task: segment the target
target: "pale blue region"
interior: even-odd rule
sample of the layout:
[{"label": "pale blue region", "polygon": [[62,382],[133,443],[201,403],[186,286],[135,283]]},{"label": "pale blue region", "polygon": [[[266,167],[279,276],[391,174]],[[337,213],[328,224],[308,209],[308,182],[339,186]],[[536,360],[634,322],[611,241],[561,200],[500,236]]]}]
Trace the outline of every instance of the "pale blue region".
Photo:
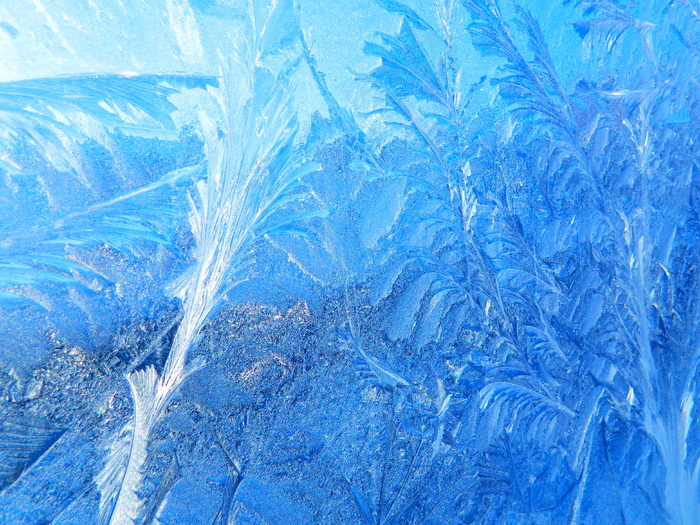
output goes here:
[{"label": "pale blue region", "polygon": [[0,523],[11,525],[336,525],[590,524],[693,525],[700,522],[700,441],[697,400],[700,356],[700,99],[700,5],[697,1],[537,0],[353,0],[10,0],[0,4]]},{"label": "pale blue region", "polygon": [[6,34],[2,35],[3,59],[2,80],[15,80],[63,74],[118,72],[154,73],[184,71],[202,73],[214,73],[217,64],[204,51],[210,37],[216,38],[216,33],[187,33],[193,26],[197,29],[196,14],[187,3],[159,0],[152,2],[140,0],[121,0],[113,2],[102,2],[94,0],[54,1],[31,0],[27,2],[4,2],[0,9],[0,19]]}]

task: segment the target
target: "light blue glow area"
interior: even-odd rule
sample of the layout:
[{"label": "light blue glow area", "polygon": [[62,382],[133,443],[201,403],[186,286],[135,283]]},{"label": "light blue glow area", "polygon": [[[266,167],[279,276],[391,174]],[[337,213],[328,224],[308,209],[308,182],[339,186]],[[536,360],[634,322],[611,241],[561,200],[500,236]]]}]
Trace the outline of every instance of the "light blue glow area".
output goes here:
[{"label": "light blue glow area", "polygon": [[4,2],[0,9],[0,21],[12,27],[12,32],[0,30],[0,46],[3,55],[2,80],[12,80],[64,74],[114,72],[152,73],[191,70],[212,73],[212,65],[204,52],[205,44],[199,34],[194,13],[189,4],[165,0],[120,0],[112,2],[102,2],[95,0],[53,0],[49,2],[32,0],[25,2]]},{"label": "light blue glow area", "polygon": [[[56,0],[45,3],[40,0],[5,3],[0,8],[0,44],[3,54],[0,78],[5,81],[56,75],[95,72],[128,72],[149,73],[186,71],[212,74],[218,71],[212,62],[209,44],[216,43],[225,48],[224,36],[227,27],[234,23],[239,12],[231,8],[208,8],[210,2],[183,2],[171,0],[120,0],[116,1],[82,0]],[[314,49],[328,74],[328,81],[337,88],[347,82],[346,69],[351,65],[357,69],[373,59],[357,63],[362,56],[360,43],[378,30],[387,31],[398,24],[396,17],[389,17],[372,0],[362,0],[357,2],[302,2],[301,9],[303,26],[309,33]]]},{"label": "light blue glow area", "polygon": [[362,51],[362,42],[375,39],[375,32],[390,32],[398,28],[400,18],[386,13],[372,0],[360,0],[349,2],[336,1],[326,2],[322,0],[305,0],[301,5],[301,24],[308,35],[312,51],[318,61],[319,69],[325,73],[329,87],[344,105],[352,101],[363,103],[357,97],[368,96],[367,89],[359,88],[350,69],[357,72],[364,71],[376,65],[378,60],[374,57],[368,57]]},{"label": "light blue glow area", "polygon": [[[241,3],[225,2],[158,0],[120,0],[114,3],[95,0],[58,0],[45,4],[40,0],[25,2],[0,5],[0,48],[2,52],[0,80],[9,81],[51,76],[96,73],[154,74],[187,72],[191,74],[218,75],[220,68],[219,57],[231,48],[231,31],[242,19]],[[349,67],[361,72],[376,64],[376,58],[366,56],[361,52],[364,39],[371,39],[376,31],[391,31],[399,25],[398,17],[388,16],[371,0],[359,2],[301,2],[301,24],[310,37],[310,44],[331,89],[343,104],[355,103],[364,110],[372,109],[367,86],[355,81]],[[307,71],[302,68],[296,102],[306,123],[312,111],[327,112]]]},{"label": "light blue glow area", "polygon": [[[121,0],[110,2],[95,0],[29,0],[0,4],[0,49],[2,53],[0,80],[7,81],[70,74],[118,72],[123,73],[173,73],[185,71],[203,74],[218,74],[217,50],[225,50],[229,45],[228,33],[241,13],[225,2],[158,0]],[[308,36],[312,51],[331,89],[341,102],[367,106],[368,89],[354,80],[354,72],[366,71],[377,63],[377,58],[366,56],[362,51],[362,42],[376,40],[376,32],[390,33],[399,27],[400,15],[382,10],[374,0],[339,1],[302,0],[300,4],[301,24]],[[555,62],[561,66],[561,74],[566,78],[580,59],[579,41],[570,25],[558,22],[572,9],[558,2],[528,5],[538,17],[553,48]],[[460,45],[469,60],[464,61],[465,81],[475,81],[482,75],[491,73],[498,61],[485,61],[467,45]],[[428,21],[436,21],[432,2],[406,2]],[[463,10],[457,9],[464,25],[469,21]],[[504,5],[504,12],[508,15],[508,5]]]}]

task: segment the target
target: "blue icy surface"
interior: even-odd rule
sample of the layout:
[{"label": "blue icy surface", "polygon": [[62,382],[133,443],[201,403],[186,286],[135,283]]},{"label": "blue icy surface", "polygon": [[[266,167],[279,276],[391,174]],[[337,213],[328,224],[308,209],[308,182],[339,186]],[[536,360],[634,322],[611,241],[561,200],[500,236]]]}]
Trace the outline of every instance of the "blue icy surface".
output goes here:
[{"label": "blue icy surface", "polygon": [[7,0],[0,6],[0,522],[9,525],[267,525],[535,524],[691,525],[700,523],[700,262],[700,4],[697,0],[520,0],[354,0]]}]

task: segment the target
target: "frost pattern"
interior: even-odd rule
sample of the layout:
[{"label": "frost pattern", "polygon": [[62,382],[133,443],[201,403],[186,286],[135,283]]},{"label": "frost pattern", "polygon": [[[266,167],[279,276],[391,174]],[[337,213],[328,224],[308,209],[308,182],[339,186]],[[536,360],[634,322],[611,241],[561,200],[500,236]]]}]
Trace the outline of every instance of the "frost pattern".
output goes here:
[{"label": "frost pattern", "polygon": [[[700,194],[698,84],[700,6],[691,0],[630,3],[607,0],[508,3],[495,0],[374,1],[362,7],[309,0],[158,0],[153,3],[82,1],[0,7],[0,44],[7,49],[7,73],[0,85],[0,513],[2,523],[135,525],[196,524],[647,524],[691,525],[700,522],[700,430],[697,407],[700,354]],[[101,30],[123,52],[115,56],[96,39],[94,57],[83,46]],[[138,30],[142,46],[123,40],[119,28]],[[22,66],[22,58],[45,65],[46,75]]]}]

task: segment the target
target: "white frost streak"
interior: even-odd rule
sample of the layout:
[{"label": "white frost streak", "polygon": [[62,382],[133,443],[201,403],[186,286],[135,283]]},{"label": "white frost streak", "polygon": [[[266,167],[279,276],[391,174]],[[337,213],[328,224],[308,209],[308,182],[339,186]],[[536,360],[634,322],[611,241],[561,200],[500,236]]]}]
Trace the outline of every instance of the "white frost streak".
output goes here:
[{"label": "white frost streak", "polygon": [[184,2],[176,2],[173,0],[167,0],[168,21],[173,32],[184,59],[186,63],[195,65],[201,63],[204,59],[204,53],[200,38],[197,22],[194,13],[188,3]]},{"label": "white frost streak", "polygon": [[[142,517],[143,503],[140,497],[151,431],[162,416],[171,397],[196,366],[186,366],[187,353],[199,338],[207,319],[232,284],[232,270],[239,268],[249,242],[256,235],[265,233],[265,220],[285,201],[284,193],[292,191],[298,178],[299,159],[291,146],[298,130],[290,92],[275,73],[253,63],[252,55],[239,62],[237,71],[229,71],[220,90],[211,89],[210,93],[221,105],[222,126],[203,112],[200,117],[206,145],[208,177],[196,184],[197,196],[191,195],[190,225],[196,244],[193,267],[176,285],[176,294],[182,301],[182,317],[162,373],[158,374],[153,366],[130,374],[128,378],[134,403],[134,415],[114,444],[104,467],[97,480],[101,495],[99,525],[134,525]],[[167,0],[171,23],[184,54],[193,60],[202,58],[203,54],[192,12]],[[278,50],[285,34],[254,38],[255,23],[252,19],[245,40],[271,42]],[[263,56],[266,50],[261,49],[256,56]],[[283,5],[288,9],[292,2]]]},{"label": "white frost streak", "polygon": [[147,446],[151,429],[167,401],[155,370],[152,366],[144,370],[135,372],[128,377],[135,405],[135,418],[126,425],[112,447],[106,463],[96,480],[101,496],[99,515],[99,524],[122,525],[133,525],[137,520],[141,512],[143,503],[137,492],[143,482],[143,467],[147,458]]}]

